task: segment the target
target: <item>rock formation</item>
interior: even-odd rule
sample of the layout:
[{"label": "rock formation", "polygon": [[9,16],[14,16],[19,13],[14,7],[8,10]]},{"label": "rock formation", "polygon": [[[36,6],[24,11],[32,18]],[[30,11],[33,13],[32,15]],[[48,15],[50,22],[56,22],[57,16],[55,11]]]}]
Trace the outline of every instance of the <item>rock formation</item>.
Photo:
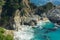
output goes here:
[{"label": "rock formation", "polygon": [[60,25],[60,7],[56,7],[54,8],[49,11],[48,10],[47,16],[50,21],[59,25]]},{"label": "rock formation", "polygon": [[[14,30],[16,28],[18,29],[18,27],[20,27],[21,25],[35,26],[39,20],[43,20],[43,18],[45,18],[45,17],[47,18],[44,12],[40,12],[43,11],[43,10],[42,11],[41,8],[33,5],[29,2],[29,0],[22,0],[19,2],[19,0],[17,0],[17,1],[15,0],[15,1],[11,0],[8,1],[8,0],[5,0],[6,1],[5,5],[3,6],[3,10],[1,15],[2,18],[1,18],[0,26],[1,24],[3,24],[3,26],[9,28],[11,27],[13,29],[14,26]],[[33,8],[34,6],[35,8]],[[15,1],[16,1],[16,2]],[[13,2],[13,3],[12,3]]]}]

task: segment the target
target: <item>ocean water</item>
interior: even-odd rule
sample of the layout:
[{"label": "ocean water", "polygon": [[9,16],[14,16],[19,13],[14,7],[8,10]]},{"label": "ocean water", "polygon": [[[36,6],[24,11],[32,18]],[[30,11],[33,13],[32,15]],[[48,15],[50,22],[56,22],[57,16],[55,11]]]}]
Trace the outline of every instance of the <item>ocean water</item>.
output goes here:
[{"label": "ocean water", "polygon": [[[48,29],[56,27],[55,26],[53,23],[49,22],[48,21],[45,25],[41,24],[46,28],[44,30],[44,28],[40,30],[40,28],[36,28],[34,29],[35,33],[34,31],[34,37],[30,40],[60,40],[60,28],[59,28],[54,31],[48,30]],[[46,32],[47,32],[47,33],[46,34]]]},{"label": "ocean water", "polygon": [[35,5],[40,6],[44,5],[49,2],[53,3],[53,4],[58,6],[59,4],[60,6],[60,0],[31,0],[29,1],[35,4]]},{"label": "ocean water", "polygon": [[[54,24],[50,22],[46,22],[40,21],[41,22],[37,22],[39,23],[35,26],[34,27],[28,26],[23,25],[22,28],[22,30],[17,30],[19,31],[14,32],[14,40],[60,40],[60,28],[59,28],[55,30],[51,30],[51,29],[55,27],[55,25]],[[49,29],[50,29],[50,30],[49,30]]]},{"label": "ocean water", "polygon": [[56,31],[48,33],[47,36],[51,37],[50,38],[50,40],[60,40],[60,28],[56,30]]},{"label": "ocean water", "polygon": [[[34,31],[33,36],[34,37],[29,40],[60,40],[60,28],[59,28],[55,30],[51,30],[51,29],[55,27],[55,25],[53,23],[49,22],[44,22],[46,23],[42,22],[39,22],[37,26],[38,27],[33,27],[32,31],[33,29]],[[35,4],[35,5],[40,6],[44,5],[49,2],[53,3],[54,5],[59,6],[60,4],[60,0],[31,0],[29,1]],[[50,29],[50,30],[49,30],[49,29]]]}]

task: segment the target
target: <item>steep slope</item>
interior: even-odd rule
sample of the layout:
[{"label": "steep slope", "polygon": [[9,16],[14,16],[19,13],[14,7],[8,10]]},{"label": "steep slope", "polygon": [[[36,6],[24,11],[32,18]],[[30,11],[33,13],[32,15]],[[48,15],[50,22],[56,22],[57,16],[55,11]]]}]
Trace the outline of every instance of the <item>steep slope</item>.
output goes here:
[{"label": "steep slope", "polygon": [[[17,28],[18,24],[20,26],[20,25],[29,25],[29,26],[33,26],[36,25],[39,20],[43,20],[43,18],[47,18],[44,12],[46,12],[49,10],[55,5],[51,4],[51,3],[49,3],[45,5],[44,6],[38,7],[34,4],[33,3],[30,3],[30,1],[29,0],[9,0],[9,1],[8,0],[5,0],[5,5],[2,6],[1,20],[0,20],[0,26],[7,28],[7,29],[14,29],[16,27]],[[12,3],[12,2],[14,2]],[[49,5],[51,5],[49,6]],[[50,6],[52,6],[50,7]]]}]

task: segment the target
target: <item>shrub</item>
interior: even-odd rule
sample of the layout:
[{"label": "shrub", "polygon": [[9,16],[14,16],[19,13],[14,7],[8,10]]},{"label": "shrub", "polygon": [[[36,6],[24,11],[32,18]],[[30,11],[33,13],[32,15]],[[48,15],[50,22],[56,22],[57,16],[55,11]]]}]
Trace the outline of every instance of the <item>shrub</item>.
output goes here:
[{"label": "shrub", "polygon": [[4,0],[0,0],[0,6],[3,6],[5,2]]},{"label": "shrub", "polygon": [[0,27],[0,34],[5,32],[5,30],[4,29]]},{"label": "shrub", "polygon": [[13,36],[9,35],[8,34],[5,38],[5,40],[13,40]]},{"label": "shrub", "polygon": [[9,35],[11,34],[5,35],[4,34],[5,30],[3,30],[5,29],[0,27],[0,40],[13,40],[13,36]]},{"label": "shrub", "polygon": [[0,40],[5,40],[5,36],[1,33],[0,34]]}]

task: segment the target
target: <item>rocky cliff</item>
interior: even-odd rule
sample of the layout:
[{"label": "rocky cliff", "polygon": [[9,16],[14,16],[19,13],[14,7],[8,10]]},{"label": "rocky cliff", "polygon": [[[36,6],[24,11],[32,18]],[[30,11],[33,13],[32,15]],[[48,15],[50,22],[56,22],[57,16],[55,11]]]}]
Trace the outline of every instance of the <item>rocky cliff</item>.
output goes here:
[{"label": "rocky cliff", "polygon": [[[49,3],[47,4],[47,5],[46,5],[39,7],[35,6],[34,4],[29,2],[29,0],[16,0],[18,1],[14,0],[8,0],[10,1],[6,0],[5,1],[5,5],[2,6],[1,18],[0,22],[0,26],[4,27],[8,29],[14,29],[21,26],[22,25],[27,25],[32,26],[36,25],[39,20],[45,20],[43,19],[47,20],[49,20],[44,18],[47,18],[45,14],[46,10],[49,10],[53,7],[52,5],[53,4]],[[52,7],[50,7],[49,6],[48,4],[51,4],[49,5],[52,6]],[[12,4],[12,2],[13,2],[13,3]],[[48,7],[47,7],[47,6],[48,6]]]},{"label": "rocky cliff", "polygon": [[60,6],[58,6],[54,8],[47,12],[47,16],[51,22],[55,23],[60,25]]}]

